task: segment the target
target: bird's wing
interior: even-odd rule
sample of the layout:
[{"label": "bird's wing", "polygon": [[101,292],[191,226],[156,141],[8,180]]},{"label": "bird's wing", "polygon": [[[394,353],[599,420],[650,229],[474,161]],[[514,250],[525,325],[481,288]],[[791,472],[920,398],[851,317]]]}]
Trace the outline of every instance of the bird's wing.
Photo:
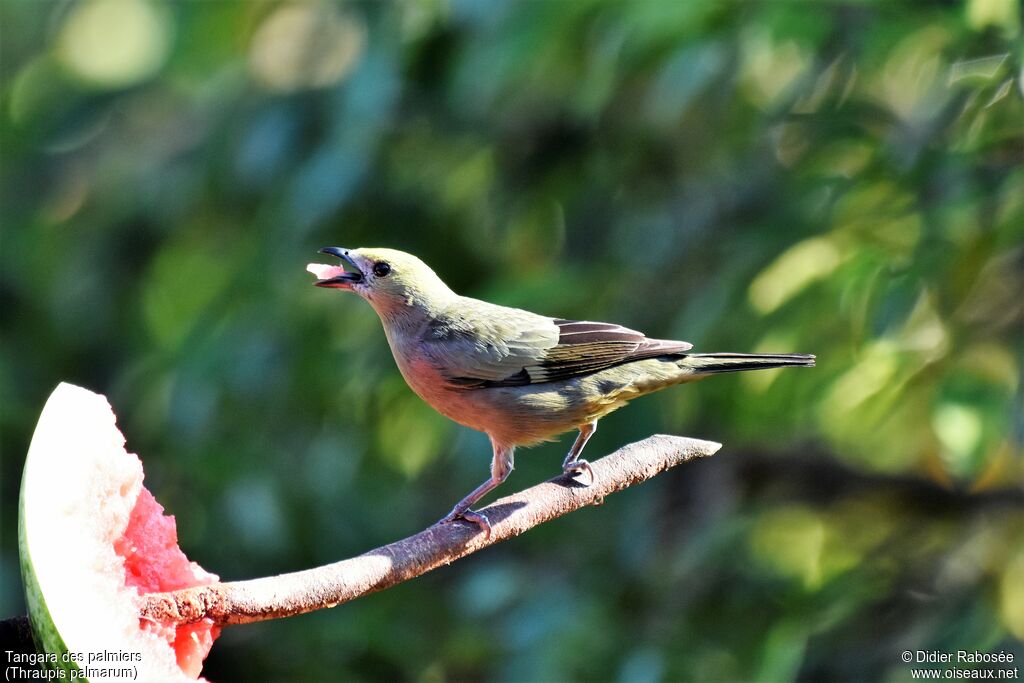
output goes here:
[{"label": "bird's wing", "polygon": [[461,310],[457,318],[445,316],[428,326],[423,341],[432,362],[453,386],[468,389],[495,387],[522,386],[567,379],[590,374],[630,361],[685,352],[693,346],[686,342],[649,339],[643,334],[616,324],[548,318],[520,310],[488,305],[486,309],[475,307]]}]

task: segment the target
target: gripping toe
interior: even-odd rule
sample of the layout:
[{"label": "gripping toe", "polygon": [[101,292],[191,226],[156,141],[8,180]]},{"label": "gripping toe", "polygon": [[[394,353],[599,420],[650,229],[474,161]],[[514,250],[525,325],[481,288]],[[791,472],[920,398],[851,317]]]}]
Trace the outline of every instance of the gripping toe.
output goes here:
[{"label": "gripping toe", "polygon": [[489,540],[491,533],[491,525],[488,518],[483,514],[469,509],[459,512],[453,511],[438,522],[439,525],[453,522],[459,520],[465,521],[478,526],[480,530],[484,533],[485,540]]},{"label": "gripping toe", "polygon": [[594,474],[590,464],[587,460],[582,459],[578,459],[563,466],[563,473],[571,477],[574,477],[580,474],[586,473],[589,479],[587,485],[593,484],[595,480]]}]

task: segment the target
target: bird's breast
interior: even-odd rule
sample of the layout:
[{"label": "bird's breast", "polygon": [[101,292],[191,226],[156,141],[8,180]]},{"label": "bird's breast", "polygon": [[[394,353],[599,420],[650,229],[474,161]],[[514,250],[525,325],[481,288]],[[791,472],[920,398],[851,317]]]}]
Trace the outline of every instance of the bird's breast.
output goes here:
[{"label": "bird's breast", "polygon": [[389,336],[389,340],[396,363],[405,381],[414,392],[440,413],[460,423],[486,432],[486,426],[473,418],[473,405],[463,393],[450,386],[445,376],[415,344],[403,343]]}]

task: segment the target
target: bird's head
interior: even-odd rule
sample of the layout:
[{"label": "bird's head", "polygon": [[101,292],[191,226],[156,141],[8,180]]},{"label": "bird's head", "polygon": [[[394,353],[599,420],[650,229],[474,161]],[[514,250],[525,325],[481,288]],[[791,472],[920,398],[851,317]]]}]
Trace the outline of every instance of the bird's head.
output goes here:
[{"label": "bird's head", "polygon": [[342,259],[343,267],[309,263],[307,270],[317,276],[316,286],[352,291],[368,301],[383,319],[395,318],[411,313],[420,312],[432,315],[439,311],[455,294],[422,260],[408,253],[386,248],[366,248],[350,249],[338,247],[325,247],[319,251]]}]

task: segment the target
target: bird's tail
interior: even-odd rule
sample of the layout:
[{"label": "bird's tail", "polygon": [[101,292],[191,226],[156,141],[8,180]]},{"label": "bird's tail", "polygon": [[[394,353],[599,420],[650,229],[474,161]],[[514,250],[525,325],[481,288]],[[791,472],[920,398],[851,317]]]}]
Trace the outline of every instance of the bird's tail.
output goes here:
[{"label": "bird's tail", "polygon": [[815,356],[808,354],[755,354],[733,353],[713,353],[711,354],[686,354],[679,364],[690,368],[695,375],[701,375],[792,366],[811,367],[815,365]]}]

